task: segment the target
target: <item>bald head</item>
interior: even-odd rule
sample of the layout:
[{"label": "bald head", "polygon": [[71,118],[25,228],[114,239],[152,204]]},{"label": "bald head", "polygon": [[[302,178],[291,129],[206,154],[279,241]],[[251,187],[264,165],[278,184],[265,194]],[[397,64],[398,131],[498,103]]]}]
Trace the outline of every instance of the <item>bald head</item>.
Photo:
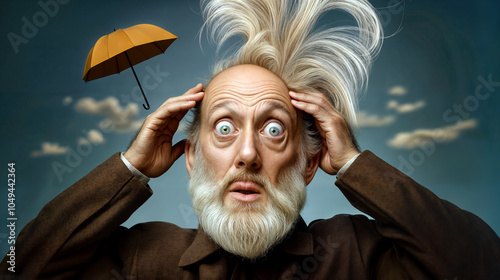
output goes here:
[{"label": "bald head", "polygon": [[232,104],[234,109],[242,110],[245,109],[265,106],[280,107],[290,115],[295,123],[297,116],[297,110],[291,105],[288,89],[282,80],[277,76],[268,70],[259,66],[246,64],[248,65],[240,65],[232,67],[222,72],[218,75],[210,82],[205,91],[205,96],[202,102],[202,118],[209,117],[209,113],[215,108],[225,105]]}]

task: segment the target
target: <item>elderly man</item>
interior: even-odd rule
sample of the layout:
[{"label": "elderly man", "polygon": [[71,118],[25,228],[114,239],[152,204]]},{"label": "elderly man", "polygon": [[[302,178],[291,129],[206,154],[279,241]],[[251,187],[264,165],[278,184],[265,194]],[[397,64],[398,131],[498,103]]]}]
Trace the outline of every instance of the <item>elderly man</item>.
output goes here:
[{"label": "elderly man", "polygon": [[[312,53],[303,52],[307,41],[276,49],[285,64],[273,61],[273,50],[261,47],[254,37],[264,38],[268,29],[259,25],[264,33],[241,32],[250,34],[241,52],[228,63],[223,63],[205,89],[199,84],[182,95],[169,99],[147,118],[129,149],[123,154],[116,154],[48,204],[21,233],[17,241],[17,274],[7,272],[7,257],[1,264],[4,277],[19,275],[26,278],[112,279],[120,275],[125,279],[484,279],[500,278],[500,242],[498,236],[479,218],[439,198],[368,151],[360,153],[349,126],[353,121],[349,95],[343,95],[355,81],[356,59],[351,59],[350,67],[338,68],[327,59],[324,68],[316,66],[321,63],[321,49],[316,44],[311,48],[320,52],[306,62],[300,60]],[[119,226],[153,194],[147,183],[149,178],[163,175],[183,153],[190,178],[189,189],[200,224],[199,229],[184,229],[168,223],[143,223],[129,229]],[[315,20],[305,20],[308,13],[317,18],[322,4],[338,4],[359,19],[360,26],[366,26],[373,19],[369,4],[362,1],[298,1],[295,7],[304,17],[287,21],[285,1],[257,1],[265,8],[242,1],[211,1],[206,7],[208,23],[226,9],[247,3],[245,16],[252,12],[265,22],[265,12],[284,21],[291,31],[301,29],[300,20],[313,26]],[[336,184],[353,205],[374,219],[359,215],[340,215],[306,225],[299,214],[305,202],[306,186],[313,178],[318,168],[337,177]],[[188,139],[173,145],[172,140],[181,120],[191,108],[195,112]],[[362,40],[366,49],[344,55],[362,59],[378,47]],[[284,35],[269,47],[299,38],[279,27]],[[220,20],[228,27],[236,22],[238,15],[225,14],[236,18]],[[332,48],[338,59],[343,48]]]}]

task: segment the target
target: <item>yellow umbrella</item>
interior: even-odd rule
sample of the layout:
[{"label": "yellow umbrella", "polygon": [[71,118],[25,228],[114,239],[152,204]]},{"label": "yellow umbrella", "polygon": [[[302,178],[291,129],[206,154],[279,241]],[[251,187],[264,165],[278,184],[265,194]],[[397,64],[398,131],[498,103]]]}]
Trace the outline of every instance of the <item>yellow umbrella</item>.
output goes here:
[{"label": "yellow umbrella", "polygon": [[146,105],[142,104],[147,111],[150,107],[148,102],[133,66],[139,63],[164,52],[177,37],[171,33],[157,26],[149,24],[140,24],[124,29],[118,29],[108,35],[101,37],[90,51],[86,61],[84,72],[83,80],[89,81],[117,73],[131,67],[146,103]]}]

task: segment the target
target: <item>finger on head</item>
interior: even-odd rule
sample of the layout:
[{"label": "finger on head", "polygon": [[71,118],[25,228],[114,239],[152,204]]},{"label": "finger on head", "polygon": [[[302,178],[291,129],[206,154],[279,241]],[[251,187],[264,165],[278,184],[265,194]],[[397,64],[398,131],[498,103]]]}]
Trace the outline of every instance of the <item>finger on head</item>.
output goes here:
[{"label": "finger on head", "polygon": [[180,96],[173,97],[166,100],[160,107],[160,108],[169,105],[167,104],[172,104],[180,102],[193,101],[197,102],[203,99],[204,93],[203,91],[192,94],[192,92],[190,95],[189,91],[184,94]]},{"label": "finger on head", "polygon": [[170,118],[179,113],[186,114],[189,109],[193,108],[196,104],[197,103],[193,100],[179,100],[175,102],[168,102],[163,104],[155,113],[155,117],[162,119],[169,118]]},{"label": "finger on head", "polygon": [[203,87],[202,83],[198,83],[196,86],[190,89],[185,93],[188,94],[195,94],[200,92],[203,91]]},{"label": "finger on head", "polygon": [[297,100],[316,104],[323,105],[327,100],[324,94],[317,92],[300,93],[292,91],[290,91],[289,94],[292,98]]}]

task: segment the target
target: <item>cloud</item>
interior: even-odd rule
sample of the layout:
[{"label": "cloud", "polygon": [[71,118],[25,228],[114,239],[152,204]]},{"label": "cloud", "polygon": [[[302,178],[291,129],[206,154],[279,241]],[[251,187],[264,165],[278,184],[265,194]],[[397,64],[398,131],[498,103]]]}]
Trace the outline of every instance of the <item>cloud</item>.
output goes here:
[{"label": "cloud", "polygon": [[99,131],[95,130],[90,130],[88,134],[88,138],[92,143],[97,144],[101,144],[105,142],[105,140],[103,136]]},{"label": "cloud", "polygon": [[405,88],[402,86],[392,86],[388,91],[389,94],[392,95],[401,96],[406,94],[407,92],[406,88]]},{"label": "cloud", "polygon": [[77,101],[75,105],[75,110],[80,113],[91,115],[97,115],[107,117],[101,123],[101,125],[105,124],[105,126],[113,130],[120,132],[134,131],[140,128],[143,122],[143,119],[133,120],[139,115],[139,108],[137,104],[133,103],[128,104],[126,107],[122,108],[119,103],[118,99],[114,97],[109,97],[101,101],[97,101],[93,98],[87,97],[88,98],[83,98]]},{"label": "cloud", "polygon": [[380,127],[385,126],[391,124],[395,121],[395,117],[390,115],[388,116],[380,117],[382,116],[373,115],[369,115],[367,112],[363,111],[359,111],[357,117],[358,122],[357,126],[358,128],[369,127]]},{"label": "cloud", "polygon": [[44,142],[41,145],[41,150],[33,151],[31,154],[32,157],[50,156],[53,155],[62,155],[67,153],[68,151],[68,147],[61,147],[58,143]]},{"label": "cloud", "polygon": [[413,103],[399,104],[396,100],[392,100],[388,102],[387,107],[387,108],[392,109],[399,113],[409,113],[417,110],[424,107],[425,105],[425,101],[420,101]]},{"label": "cloud", "polygon": [[73,98],[69,96],[68,96],[64,98],[62,102],[64,106],[66,106],[72,103],[73,102]]},{"label": "cloud", "polygon": [[90,130],[87,135],[87,138],[82,137],[78,139],[78,143],[81,144],[89,144],[91,143],[95,145],[102,144],[106,141],[105,140],[101,132],[100,132],[96,130]]},{"label": "cloud", "polygon": [[469,119],[471,120],[461,121],[455,124],[441,128],[433,129],[418,129],[414,131],[410,132],[404,132],[396,134],[394,138],[388,141],[388,145],[392,147],[404,149],[412,149],[417,147],[421,144],[429,141],[433,141],[439,143],[450,142],[457,139],[460,135],[461,131],[472,129],[476,127],[478,123],[475,119]]}]

